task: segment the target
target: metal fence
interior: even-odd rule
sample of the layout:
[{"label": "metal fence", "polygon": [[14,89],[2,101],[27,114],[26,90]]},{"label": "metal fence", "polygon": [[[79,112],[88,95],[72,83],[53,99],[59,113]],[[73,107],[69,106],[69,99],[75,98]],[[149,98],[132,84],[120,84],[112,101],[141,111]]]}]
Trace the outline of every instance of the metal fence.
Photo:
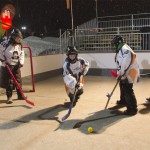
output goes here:
[{"label": "metal fence", "polygon": [[95,20],[88,22],[86,27],[86,24],[79,26],[75,30],[73,34],[71,30],[66,31],[61,37],[61,50],[64,51],[68,45],[72,45],[72,40],[74,36],[74,38],[75,44],[81,53],[84,52],[111,52],[112,50],[111,46],[111,42],[114,36],[117,35],[121,35],[126,43],[132,48],[136,51],[144,50],[146,51],[150,50],[150,14],[133,14],[131,15],[110,16],[104,17],[99,19],[99,28],[95,28],[96,22]]},{"label": "metal fence", "polygon": [[[75,30],[75,44],[79,50],[80,53],[85,52],[110,52],[112,51],[111,42],[115,35],[117,35],[119,34],[116,32],[117,33],[107,34],[101,34],[97,33],[97,30],[101,30],[97,28],[93,29],[81,29]],[[120,34],[122,36],[124,40],[132,49],[136,51],[145,50],[147,51],[150,50],[150,32],[145,32],[147,33],[120,33],[119,36]],[[61,43],[61,49],[64,53],[65,51],[65,50],[68,45],[72,45],[72,36],[67,32],[66,31],[63,35],[63,37]]]},{"label": "metal fence", "polygon": [[[133,32],[134,31],[136,32],[138,30],[142,27],[146,27],[150,25],[150,13],[143,13],[141,14],[132,14],[124,15],[112,16],[98,17],[98,28],[104,29],[104,31],[108,31],[105,29],[109,28],[110,30],[110,28],[114,29],[120,27],[118,28],[123,29],[123,31],[126,31],[126,32],[131,31]],[[122,31],[122,30],[119,30],[121,31]]]},{"label": "metal fence", "polygon": [[[94,35],[77,35],[76,38],[76,44],[80,52],[110,52],[112,51],[111,42],[114,37],[117,34],[98,34]],[[134,50],[136,51],[145,50],[150,50],[150,33],[122,33],[124,34],[120,34],[123,38],[126,43]]]}]

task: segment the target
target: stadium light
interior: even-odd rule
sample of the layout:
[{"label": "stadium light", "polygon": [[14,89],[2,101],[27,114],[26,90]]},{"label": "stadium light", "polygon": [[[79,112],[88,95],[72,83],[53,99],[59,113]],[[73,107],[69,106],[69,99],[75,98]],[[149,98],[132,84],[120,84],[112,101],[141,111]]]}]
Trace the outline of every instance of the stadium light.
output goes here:
[{"label": "stadium light", "polygon": [[22,30],[26,30],[28,28],[26,26],[22,26],[21,28]]}]

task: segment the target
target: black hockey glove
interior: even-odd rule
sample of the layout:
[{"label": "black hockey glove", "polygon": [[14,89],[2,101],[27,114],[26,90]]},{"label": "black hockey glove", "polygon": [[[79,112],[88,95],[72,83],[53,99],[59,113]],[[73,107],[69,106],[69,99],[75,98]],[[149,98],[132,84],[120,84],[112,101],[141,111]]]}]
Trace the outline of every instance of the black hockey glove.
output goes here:
[{"label": "black hockey glove", "polygon": [[22,67],[24,66],[19,63],[18,63],[14,66],[13,70],[17,70]]},{"label": "black hockey glove", "polygon": [[122,76],[118,76],[117,79],[119,81],[121,81]]},{"label": "black hockey glove", "polygon": [[77,81],[77,74],[76,74],[71,75],[75,78],[76,78]]},{"label": "black hockey glove", "polygon": [[83,72],[79,72],[79,79],[83,74],[84,76]]},{"label": "black hockey glove", "polygon": [[76,85],[77,90],[80,86],[80,82],[79,81]]}]

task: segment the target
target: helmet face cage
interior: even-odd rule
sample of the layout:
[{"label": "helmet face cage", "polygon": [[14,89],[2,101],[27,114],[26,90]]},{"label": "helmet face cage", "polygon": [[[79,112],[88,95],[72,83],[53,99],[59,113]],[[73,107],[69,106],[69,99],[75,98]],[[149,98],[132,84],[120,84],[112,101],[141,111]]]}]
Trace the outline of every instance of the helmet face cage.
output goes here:
[{"label": "helmet face cage", "polygon": [[120,43],[123,43],[123,38],[121,36],[117,35],[118,36],[115,36],[113,40],[111,42],[112,47],[116,46],[115,47],[117,48]]},{"label": "helmet face cage", "polygon": [[76,47],[68,46],[67,49],[67,54],[66,52],[67,56],[72,55],[78,55],[78,53]]}]

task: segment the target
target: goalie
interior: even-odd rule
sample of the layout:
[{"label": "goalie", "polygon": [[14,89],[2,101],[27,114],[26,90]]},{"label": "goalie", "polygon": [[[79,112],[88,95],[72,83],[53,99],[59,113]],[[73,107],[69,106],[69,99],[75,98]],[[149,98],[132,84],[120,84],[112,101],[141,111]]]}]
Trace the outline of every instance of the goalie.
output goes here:
[{"label": "goalie", "polygon": [[[68,46],[66,56],[67,54],[67,57],[64,63],[63,68],[63,77],[65,85],[66,92],[70,99],[70,102],[73,102],[73,106],[77,105],[76,104],[76,103],[80,97],[81,93],[82,95],[83,93],[84,77],[87,73],[89,69],[89,62],[83,59],[84,58],[79,58],[78,55],[77,49],[74,47]],[[75,88],[77,88],[77,93],[76,91],[75,100],[74,98],[74,94]]]}]

